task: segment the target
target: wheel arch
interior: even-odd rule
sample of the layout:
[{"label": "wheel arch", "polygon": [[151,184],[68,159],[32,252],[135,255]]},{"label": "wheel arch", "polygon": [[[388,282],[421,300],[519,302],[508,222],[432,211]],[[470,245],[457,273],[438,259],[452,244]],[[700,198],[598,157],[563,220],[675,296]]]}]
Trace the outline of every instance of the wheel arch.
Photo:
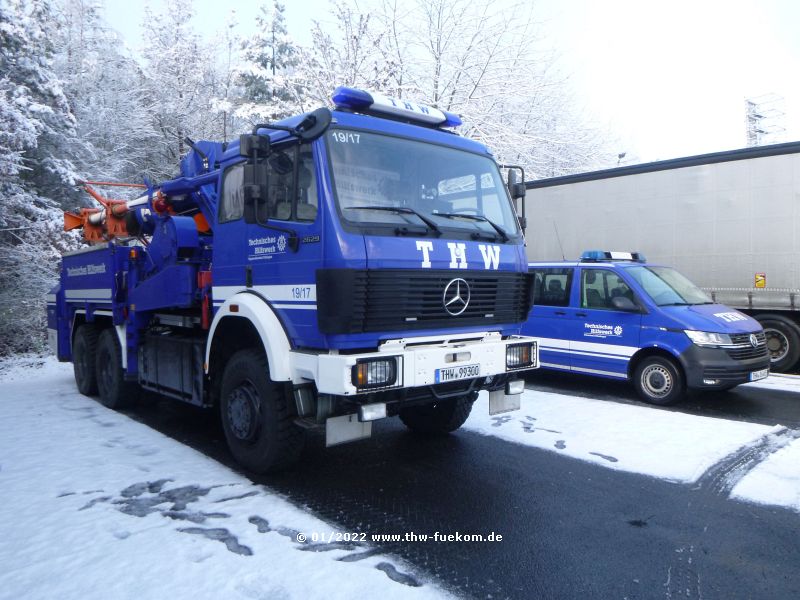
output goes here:
[{"label": "wheel arch", "polygon": [[224,358],[233,354],[236,350],[251,347],[259,348],[266,353],[272,381],[291,381],[290,357],[291,345],[284,329],[278,317],[266,301],[254,293],[242,292],[231,297],[218,309],[210,328],[205,352],[204,371],[209,375],[219,374],[224,366]]},{"label": "wheel arch", "polygon": [[636,370],[639,364],[644,360],[651,357],[656,357],[667,358],[674,362],[679,369],[685,382],[686,379],[686,368],[679,354],[667,348],[659,346],[651,346],[639,350],[632,356],[628,364],[627,374],[629,381],[633,381]]}]

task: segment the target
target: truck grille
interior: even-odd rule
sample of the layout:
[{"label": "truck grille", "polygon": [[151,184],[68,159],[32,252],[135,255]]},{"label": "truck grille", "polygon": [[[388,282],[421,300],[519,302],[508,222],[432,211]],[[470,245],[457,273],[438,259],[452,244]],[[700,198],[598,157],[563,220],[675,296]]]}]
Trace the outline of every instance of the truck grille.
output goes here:
[{"label": "truck grille", "polygon": [[765,335],[762,331],[755,334],[757,339],[758,345],[753,347],[750,341],[750,334],[731,334],[732,343],[737,347],[727,347],[726,351],[730,358],[736,360],[746,360],[766,357],[768,353],[765,339]]},{"label": "truck grille", "polygon": [[[320,331],[327,334],[376,332],[478,326],[505,323],[519,323],[527,318],[531,302],[531,287],[529,274],[512,272],[458,271],[426,271],[395,269],[373,270],[325,269],[317,271],[318,318]],[[444,305],[445,288],[455,279],[462,279],[469,288],[469,301],[461,314],[449,314]],[[457,301],[450,312],[457,312],[462,306]],[[465,299],[466,288],[462,283],[460,292]]]}]

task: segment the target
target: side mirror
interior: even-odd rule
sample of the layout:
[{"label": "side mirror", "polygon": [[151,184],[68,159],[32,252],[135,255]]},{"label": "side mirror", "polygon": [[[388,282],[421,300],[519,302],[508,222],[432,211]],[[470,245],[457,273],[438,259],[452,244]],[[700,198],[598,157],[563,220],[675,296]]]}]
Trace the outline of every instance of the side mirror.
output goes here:
[{"label": "side mirror", "polygon": [[331,125],[332,117],[330,110],[326,108],[320,108],[308,114],[295,128],[296,135],[304,142],[310,142],[320,137],[327,129]]},{"label": "side mirror", "polygon": [[621,311],[628,312],[640,312],[639,308],[632,300],[625,296],[619,296],[612,298],[611,303],[614,309]]},{"label": "side mirror", "polygon": [[243,175],[244,216],[245,222],[250,224],[263,222],[263,220],[259,219],[259,215],[263,212],[262,207],[266,206],[268,194],[268,165],[264,162],[260,162],[253,164],[245,164]]},{"label": "side mirror", "polygon": [[239,140],[239,155],[248,158],[261,156],[265,156],[269,153],[270,147],[270,141],[268,137],[254,134],[241,134]]},{"label": "side mirror", "polygon": [[517,168],[510,168],[508,172],[507,181],[509,192],[513,200],[524,198],[526,193],[525,183],[520,178],[520,174]]}]

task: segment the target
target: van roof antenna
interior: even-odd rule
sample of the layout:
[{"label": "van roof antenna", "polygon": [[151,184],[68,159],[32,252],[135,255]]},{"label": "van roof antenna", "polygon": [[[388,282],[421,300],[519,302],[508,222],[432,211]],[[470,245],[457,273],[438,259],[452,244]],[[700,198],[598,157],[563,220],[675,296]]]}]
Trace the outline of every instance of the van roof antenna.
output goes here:
[{"label": "van roof antenna", "polygon": [[555,221],[553,221],[553,225],[555,233],[558,243],[562,256],[562,261],[566,260],[563,248],[558,231],[557,226]]}]

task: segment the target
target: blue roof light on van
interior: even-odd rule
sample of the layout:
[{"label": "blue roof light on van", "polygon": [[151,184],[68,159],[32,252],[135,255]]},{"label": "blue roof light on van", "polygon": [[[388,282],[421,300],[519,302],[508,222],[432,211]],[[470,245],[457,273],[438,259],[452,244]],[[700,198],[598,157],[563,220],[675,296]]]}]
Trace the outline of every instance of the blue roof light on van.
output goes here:
[{"label": "blue roof light on van", "polygon": [[611,261],[615,260],[639,262],[643,263],[647,261],[645,257],[641,252],[620,252],[614,251],[588,250],[583,252],[580,258],[581,262],[588,262]]},{"label": "blue roof light on van", "polygon": [[457,127],[463,124],[459,115],[415,102],[390,97],[382,94],[349,87],[339,86],[334,92],[332,99],[335,105],[339,109],[397,117],[424,124],[442,127]]}]

